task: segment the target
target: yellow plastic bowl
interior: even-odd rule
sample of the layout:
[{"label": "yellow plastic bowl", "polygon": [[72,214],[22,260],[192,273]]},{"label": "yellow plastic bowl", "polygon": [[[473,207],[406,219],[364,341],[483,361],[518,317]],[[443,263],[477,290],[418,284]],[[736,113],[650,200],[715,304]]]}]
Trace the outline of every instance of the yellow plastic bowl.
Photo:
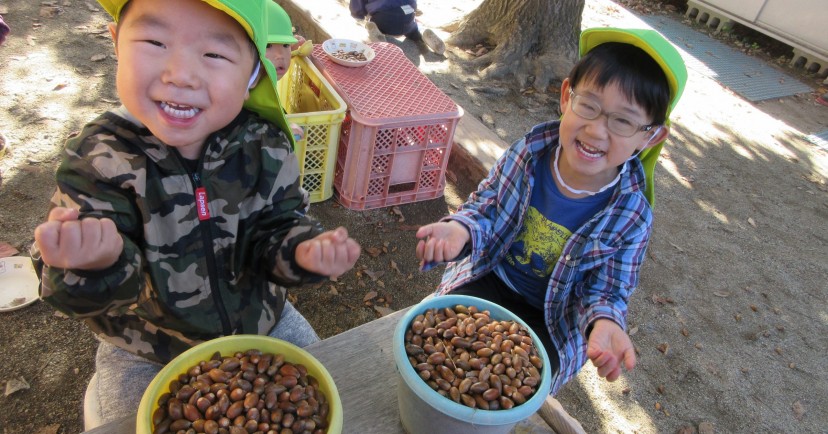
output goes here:
[{"label": "yellow plastic bowl", "polygon": [[308,374],[313,376],[319,381],[320,387],[329,403],[329,426],[326,433],[337,434],[342,433],[343,415],[342,404],[335,383],[329,373],[321,363],[308,352],[288,342],[271,337],[255,335],[233,335],[219,338],[202,343],[181,354],[165,366],[156,376],[143,394],[138,410],[136,434],[152,434],[152,414],[157,407],[158,398],[163,394],[169,392],[169,384],[201,361],[209,360],[217,350],[223,357],[252,349],[260,350],[265,353],[282,354],[286,360],[294,364],[302,364],[307,368]]}]

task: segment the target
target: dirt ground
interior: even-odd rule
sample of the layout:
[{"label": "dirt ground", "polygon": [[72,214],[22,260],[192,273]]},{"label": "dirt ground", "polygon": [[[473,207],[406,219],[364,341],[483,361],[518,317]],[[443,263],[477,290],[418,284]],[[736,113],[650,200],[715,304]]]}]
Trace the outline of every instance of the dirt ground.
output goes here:
[{"label": "dirt ground", "polygon": [[[590,364],[558,395],[562,403],[590,432],[657,433],[693,432],[746,433],[828,433],[828,376],[824,368],[828,339],[828,224],[828,150],[806,141],[805,136],[828,129],[828,107],[815,103],[815,97],[828,90],[812,75],[789,67],[771,49],[752,53],[812,86],[815,92],[752,104],[693,71],[683,99],[675,113],[674,137],[659,163],[654,233],[640,287],[631,300],[629,331],[638,350],[639,365],[613,384],[601,381]],[[10,147],[0,161],[0,240],[27,255],[35,226],[45,218],[59,152],[65,139],[100,112],[117,106],[111,42],[104,26],[108,18],[96,2],[0,0],[0,12],[14,33],[0,49],[0,128]],[[414,229],[454,210],[480,180],[462,177],[463,167],[452,166],[444,198],[370,211],[349,211],[331,200],[313,205],[311,213],[329,227],[343,223],[364,248],[356,269],[337,281],[294,291],[296,304],[325,338],[413,304],[431,292],[439,281],[441,269],[419,274],[414,253]],[[84,389],[93,372],[96,339],[79,323],[56,316],[50,306],[39,301],[22,309],[0,314],[0,406],[0,434],[82,432],[81,406]],[[481,82],[473,72],[463,69],[462,54],[418,56],[412,43],[400,41],[402,48],[443,91],[510,143],[536,123],[558,115],[557,92],[522,92],[514,84]],[[584,23],[610,24],[630,13],[666,13],[680,19],[683,9],[629,1],[626,7],[602,0],[587,0]],[[424,19],[437,23],[461,15],[481,0],[461,2],[420,1]],[[718,38],[733,45],[753,46],[726,34]],[[21,379],[29,386],[9,394]]]}]

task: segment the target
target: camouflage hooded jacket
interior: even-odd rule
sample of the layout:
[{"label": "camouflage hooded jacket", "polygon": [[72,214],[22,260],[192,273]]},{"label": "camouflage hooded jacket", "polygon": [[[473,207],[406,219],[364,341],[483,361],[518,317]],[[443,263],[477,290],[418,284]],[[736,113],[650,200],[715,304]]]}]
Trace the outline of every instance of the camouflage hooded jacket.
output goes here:
[{"label": "camouflage hooded jacket", "polygon": [[322,277],[302,270],[292,258],[297,244],[320,233],[321,227],[306,217],[308,194],[300,187],[298,161],[287,138],[277,127],[245,109],[232,123],[208,138],[194,174],[187,170],[179,154],[156,139],[148,130],[111,111],[88,123],[79,136],[68,141],[57,174],[57,190],[50,205],[80,209],[80,217],[108,217],[115,222],[125,242],[119,261],[108,269],[93,272],[52,268],[38,262],[42,269],[41,298],[71,317],[83,319],[92,330],[111,343],[152,360],[165,363],[200,341],[231,334],[265,334],[277,324],[284,304],[287,285],[296,285]]}]

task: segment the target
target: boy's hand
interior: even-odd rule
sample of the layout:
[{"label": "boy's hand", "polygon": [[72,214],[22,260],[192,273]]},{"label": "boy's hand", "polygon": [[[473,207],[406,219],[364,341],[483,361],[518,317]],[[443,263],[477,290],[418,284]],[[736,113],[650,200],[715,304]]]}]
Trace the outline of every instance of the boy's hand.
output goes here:
[{"label": "boy's hand", "polygon": [[471,236],[469,232],[463,224],[455,221],[439,222],[420,227],[415,236],[420,239],[416,247],[416,253],[417,257],[421,262],[421,267],[426,264],[433,262],[442,262],[451,261],[459,255],[465,245],[469,240]]},{"label": "boy's hand", "polygon": [[587,356],[597,368],[599,376],[604,377],[611,382],[620,377],[622,366],[628,371],[633,369],[636,363],[635,351],[632,342],[624,330],[614,321],[606,319],[599,319],[594,324],[588,341]]},{"label": "boy's hand", "polygon": [[331,277],[337,277],[348,271],[353,267],[360,255],[360,246],[356,241],[348,237],[347,229],[340,227],[332,231],[325,232],[312,239],[304,241],[298,245],[295,254],[296,261],[304,270]]},{"label": "boy's hand", "polygon": [[47,222],[40,224],[35,230],[35,240],[43,260],[47,265],[59,268],[83,270],[101,270],[112,266],[118,259],[123,249],[123,240],[112,220],[107,218],[86,218],[78,220],[79,214],[77,210],[67,208],[57,207],[50,211]]}]

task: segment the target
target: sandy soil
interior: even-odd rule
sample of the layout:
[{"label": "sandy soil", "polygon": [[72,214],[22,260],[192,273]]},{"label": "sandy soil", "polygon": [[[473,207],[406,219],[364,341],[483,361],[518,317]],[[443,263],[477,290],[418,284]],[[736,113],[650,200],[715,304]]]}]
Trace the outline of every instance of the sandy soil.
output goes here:
[{"label": "sandy soil", "polygon": [[[590,364],[559,395],[562,404],[591,432],[673,433],[678,432],[827,432],[828,378],[823,367],[828,341],[828,308],[825,278],[828,273],[828,152],[804,139],[806,135],[828,129],[828,108],[813,102],[821,91],[819,79],[785,67],[780,66],[813,86],[815,92],[752,104],[693,71],[683,100],[675,113],[675,135],[658,168],[656,222],[641,285],[630,304],[630,332],[639,354],[639,365],[613,384],[599,380]],[[44,219],[59,151],[65,139],[98,113],[116,106],[111,43],[104,26],[108,18],[95,2],[33,2],[14,0],[0,2],[0,12],[14,33],[2,48],[0,128],[11,146],[0,162],[0,240],[27,255],[34,227]],[[325,338],[417,302],[437,285],[441,270],[418,274],[413,252],[415,227],[438,219],[458,206],[479,180],[454,176],[463,170],[453,166],[444,198],[370,211],[350,211],[330,200],[313,206],[311,213],[329,227],[344,223],[362,244],[365,253],[354,271],[335,282],[294,291],[295,303]],[[29,387],[0,397],[0,433],[80,433],[82,392],[93,371],[95,338],[79,323],[56,316],[49,306],[40,301],[23,309],[0,314],[0,379],[6,390],[22,378]],[[511,83],[485,83],[464,68],[459,56],[419,56],[412,44],[402,41],[401,47],[436,84],[466,110],[510,142],[534,124],[558,115],[556,92],[522,92]],[[480,2],[420,0],[424,23],[441,26]],[[613,24],[631,12],[605,0],[592,0],[584,11],[584,23]],[[630,9],[646,13],[682,13],[637,2]],[[773,56],[755,54],[779,67]]]}]

